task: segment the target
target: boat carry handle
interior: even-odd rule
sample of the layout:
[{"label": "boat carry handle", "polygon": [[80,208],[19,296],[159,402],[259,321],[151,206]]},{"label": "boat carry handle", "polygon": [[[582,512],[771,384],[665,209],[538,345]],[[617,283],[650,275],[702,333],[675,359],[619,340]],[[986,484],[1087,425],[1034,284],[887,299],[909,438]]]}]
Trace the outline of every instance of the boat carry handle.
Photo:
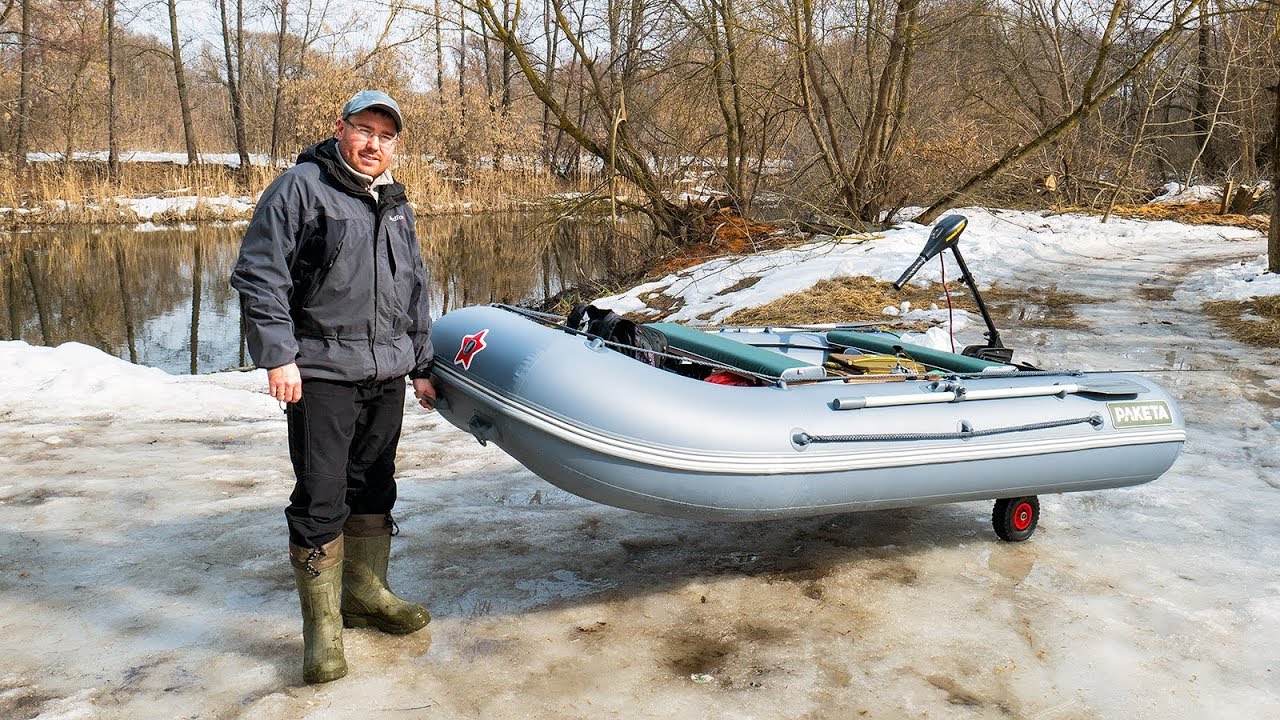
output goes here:
[{"label": "boat carry handle", "polygon": [[936,383],[936,391],[925,394],[904,394],[894,395],[838,397],[831,402],[834,410],[845,410],[982,400],[1053,396],[1065,396],[1069,394],[1093,395],[1106,397],[1123,396],[1132,396],[1146,392],[1146,388],[1137,383],[1121,379],[1106,379],[1077,383],[1036,386],[969,390],[959,383]]},{"label": "boat carry handle", "polygon": [[499,438],[496,426],[489,418],[477,414],[472,416],[468,424],[468,429],[482,446],[487,446],[488,441],[495,441]]}]

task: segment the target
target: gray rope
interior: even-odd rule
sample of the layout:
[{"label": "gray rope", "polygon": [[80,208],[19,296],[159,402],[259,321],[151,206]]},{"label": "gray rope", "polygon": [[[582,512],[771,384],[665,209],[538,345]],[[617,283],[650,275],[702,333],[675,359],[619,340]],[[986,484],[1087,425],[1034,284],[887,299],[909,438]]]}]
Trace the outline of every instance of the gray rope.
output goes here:
[{"label": "gray rope", "polygon": [[963,439],[1009,433],[1048,429],[1084,423],[1097,427],[1102,425],[1102,418],[1096,414],[1083,417],[981,430],[971,430],[947,433],[864,434],[838,435],[813,435],[803,432],[797,433],[794,439],[797,445],[805,446],[814,443],[940,440]]}]

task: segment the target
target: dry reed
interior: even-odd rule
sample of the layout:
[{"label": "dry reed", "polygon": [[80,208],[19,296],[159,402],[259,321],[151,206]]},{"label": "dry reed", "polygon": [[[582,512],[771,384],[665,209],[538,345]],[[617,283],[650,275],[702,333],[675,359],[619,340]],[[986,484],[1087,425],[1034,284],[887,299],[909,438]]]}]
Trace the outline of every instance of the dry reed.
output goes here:
[{"label": "dry reed", "polygon": [[[901,292],[893,290],[891,283],[880,281],[868,276],[857,276],[823,280],[807,290],[787,295],[761,306],[740,310],[727,317],[724,324],[738,325],[805,324],[850,322],[861,321],[890,323],[882,311],[887,307],[898,307],[906,300],[913,306],[926,308],[936,304],[944,304],[942,285],[934,283],[924,288],[909,284]],[[958,309],[977,310],[970,298],[952,292],[952,305]],[[921,329],[927,327],[929,323],[911,323]]]},{"label": "dry reed", "polygon": [[[161,162],[123,162],[119,178],[109,180],[105,162],[33,162],[20,172],[0,171],[0,225],[14,228],[43,225],[136,223],[147,218],[157,223],[236,219],[249,215],[216,204],[198,203],[193,210],[141,218],[117,198],[193,196],[203,198],[223,196],[256,198],[278,174],[280,170],[254,165],[246,178],[236,168],[215,164],[190,166]],[[510,211],[547,205],[546,197],[559,193],[590,192],[590,179],[565,180],[544,172],[516,168],[455,170],[422,159],[398,162],[392,173],[406,185],[410,200],[420,216],[474,212]]]},{"label": "dry reed", "polygon": [[[865,276],[824,279],[807,290],[787,295],[764,305],[737,311],[725,320],[725,324],[750,325],[835,323],[859,321],[891,323],[882,312],[887,307],[899,307],[905,300],[915,307],[945,306],[944,287],[936,282],[924,287],[909,285],[896,292],[889,283]],[[1058,291],[1055,287],[1012,289],[997,286],[984,291],[983,295],[994,315],[1002,321],[1012,321],[1023,327],[1074,328],[1081,325],[1073,305],[1099,302],[1091,297]],[[966,290],[951,285],[951,303],[954,308],[977,313],[976,305]],[[915,322],[896,326],[923,330],[929,323]]]},{"label": "dry reed", "polygon": [[1255,296],[1246,301],[1234,300],[1209,301],[1203,304],[1202,309],[1218,326],[1236,340],[1259,347],[1273,348],[1280,347],[1280,296]]}]

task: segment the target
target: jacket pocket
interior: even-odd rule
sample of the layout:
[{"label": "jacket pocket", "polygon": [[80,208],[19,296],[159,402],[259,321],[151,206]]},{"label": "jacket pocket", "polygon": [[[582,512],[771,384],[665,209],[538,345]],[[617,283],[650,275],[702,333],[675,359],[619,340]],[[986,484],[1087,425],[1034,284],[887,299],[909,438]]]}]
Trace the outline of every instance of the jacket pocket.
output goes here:
[{"label": "jacket pocket", "polygon": [[344,245],[344,241],[339,241],[330,254],[316,273],[310,288],[307,291],[301,302],[299,307],[306,307],[315,297],[323,286],[324,282],[336,261]]}]

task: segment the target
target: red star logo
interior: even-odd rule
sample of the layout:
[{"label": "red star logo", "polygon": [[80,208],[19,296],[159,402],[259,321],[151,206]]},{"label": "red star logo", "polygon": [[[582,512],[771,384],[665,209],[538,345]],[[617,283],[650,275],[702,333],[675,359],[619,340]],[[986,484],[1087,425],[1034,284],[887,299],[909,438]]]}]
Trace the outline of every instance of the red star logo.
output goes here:
[{"label": "red star logo", "polygon": [[461,364],[464,368],[468,370],[471,362],[475,355],[487,347],[484,339],[489,330],[486,328],[473,335],[464,336],[459,350],[454,360],[454,364]]}]

